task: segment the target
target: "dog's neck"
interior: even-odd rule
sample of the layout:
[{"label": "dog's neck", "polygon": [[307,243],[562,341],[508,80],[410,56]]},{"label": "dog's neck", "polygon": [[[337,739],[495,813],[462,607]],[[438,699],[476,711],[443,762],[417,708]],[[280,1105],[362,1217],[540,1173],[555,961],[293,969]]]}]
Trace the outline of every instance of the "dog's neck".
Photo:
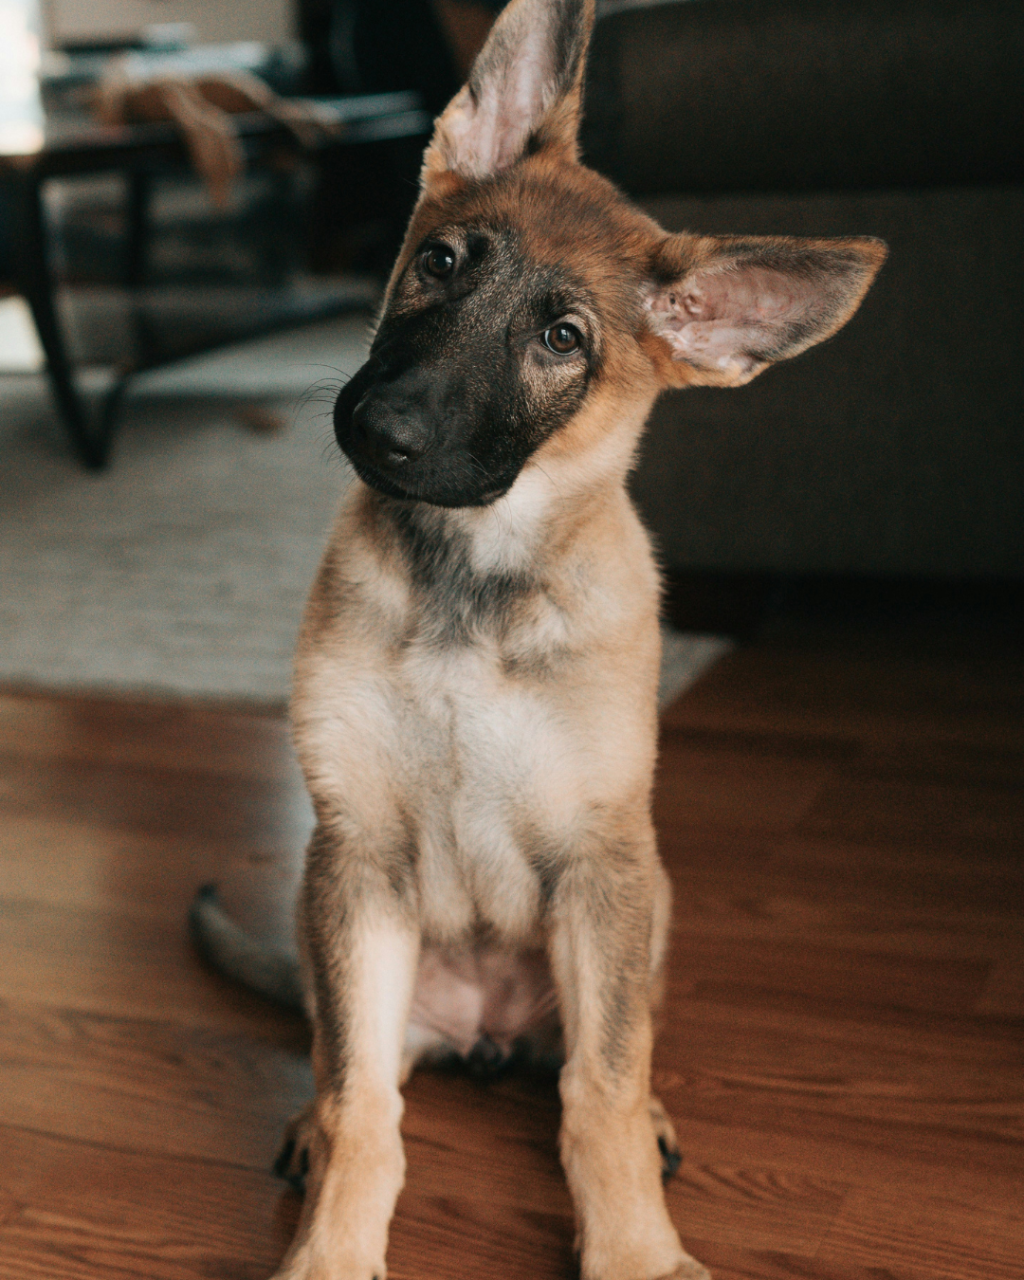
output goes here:
[{"label": "dog's neck", "polygon": [[653,396],[636,398],[629,406],[602,407],[594,419],[615,416],[617,431],[598,430],[589,444],[563,452],[543,448],[526,465],[507,494],[486,506],[449,509],[426,504],[379,498],[379,518],[384,526],[394,530],[402,544],[413,576],[429,574],[434,581],[442,573],[512,579],[532,579],[543,575],[545,565],[564,552],[568,544],[585,535],[587,523],[594,513],[606,513],[624,494],[637,443],[653,401]]},{"label": "dog's neck", "polygon": [[550,475],[528,467],[505,497],[486,507],[451,509],[393,499],[369,490],[364,494],[376,531],[374,541],[389,578],[403,581],[408,605],[407,624],[419,634],[433,636],[439,644],[458,646],[490,633],[500,644],[513,620],[531,612],[539,600],[563,597],[560,580],[573,556],[572,543],[586,543],[587,509],[604,507],[600,493],[566,502]]},{"label": "dog's neck", "polygon": [[420,503],[397,500],[374,494],[375,519],[391,562],[426,601],[445,597],[451,605],[459,597],[479,600],[520,595],[534,588],[544,573],[545,550],[558,519],[558,501],[547,478],[529,473],[522,475],[507,495],[486,507],[447,509]]},{"label": "dog's neck", "polygon": [[627,492],[627,476],[652,397],[638,397],[629,405],[605,406],[606,418],[615,415],[618,431],[603,430],[600,420],[579,423],[590,439],[583,444],[553,440],[528,462],[507,494],[486,507],[450,508],[394,499],[364,487],[362,509],[382,578],[393,583],[404,601],[405,625],[456,645],[487,633],[500,642],[517,620],[574,611],[579,601],[593,592],[604,595],[602,584],[619,547],[636,549],[639,525]]},{"label": "dog's neck", "polygon": [[[382,527],[391,531],[413,582],[436,588],[444,582],[502,579],[511,587],[517,580],[524,584],[543,576],[549,562],[586,522],[589,511],[608,503],[606,491],[567,495],[559,486],[557,478],[539,467],[527,467],[507,495],[486,506],[452,509],[379,497],[376,515]],[[624,489],[624,481],[608,481],[600,490]]]}]

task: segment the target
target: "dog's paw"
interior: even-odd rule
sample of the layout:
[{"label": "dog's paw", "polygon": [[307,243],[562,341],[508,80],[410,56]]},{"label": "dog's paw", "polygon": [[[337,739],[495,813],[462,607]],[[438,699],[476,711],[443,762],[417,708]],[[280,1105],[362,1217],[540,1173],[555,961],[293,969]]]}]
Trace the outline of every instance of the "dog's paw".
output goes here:
[{"label": "dog's paw", "polygon": [[674,1128],[661,1102],[653,1096],[650,1100],[650,1115],[661,1158],[663,1182],[667,1182],[677,1171],[682,1161],[682,1156]]},{"label": "dog's paw", "polygon": [[[650,1280],[713,1280],[712,1273],[698,1261],[682,1250],[682,1255],[670,1272],[660,1272]],[[603,1280],[607,1276],[621,1277],[638,1275],[634,1259],[632,1265],[627,1261],[625,1265],[620,1264],[602,1268],[596,1271],[583,1270],[583,1277],[593,1276],[593,1280]],[[641,1269],[640,1274],[645,1275],[650,1273]]]},{"label": "dog's paw", "polygon": [[350,1275],[353,1280],[386,1280],[386,1271],[382,1266],[370,1272],[362,1271],[339,1270],[334,1264],[311,1262],[307,1257],[303,1256],[295,1259],[274,1275],[270,1280],[350,1280]]},{"label": "dog's paw", "polygon": [[273,1173],[287,1182],[300,1195],[305,1195],[306,1181],[309,1171],[309,1146],[313,1121],[313,1104],[311,1104],[295,1115],[287,1125],[281,1147],[273,1166]]},{"label": "dog's paw", "polygon": [[688,1258],[670,1273],[658,1280],[712,1280],[711,1273],[701,1264],[694,1259]]},{"label": "dog's paw", "polygon": [[309,1250],[301,1250],[289,1260],[270,1280],[386,1280],[386,1271],[382,1263],[378,1268],[352,1267],[334,1257],[329,1260],[315,1258]]},{"label": "dog's paw", "polygon": [[687,1258],[685,1262],[681,1262],[675,1270],[669,1272],[667,1276],[660,1276],[658,1280],[711,1280],[711,1272],[694,1258]]}]

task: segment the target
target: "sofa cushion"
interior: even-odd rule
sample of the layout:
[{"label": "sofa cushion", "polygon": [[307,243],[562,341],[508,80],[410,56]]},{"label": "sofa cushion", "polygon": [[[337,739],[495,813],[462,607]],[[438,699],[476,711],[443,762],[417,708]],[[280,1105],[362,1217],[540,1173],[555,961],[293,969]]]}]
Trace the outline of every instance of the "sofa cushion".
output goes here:
[{"label": "sofa cushion", "polygon": [[1024,219],[1024,186],[909,191],[668,197],[643,202],[646,209],[669,230],[691,229],[714,234],[879,235],[890,244],[890,256],[857,315],[829,342],[774,368],[741,389],[698,388],[666,393],[655,406],[633,488],[668,567],[796,573],[854,573],[943,577],[1024,577],[1024,367],[1020,355],[1024,300],[1024,261],[1018,247]]},{"label": "sofa cushion", "polygon": [[611,5],[597,25],[589,66],[584,148],[588,161],[633,193],[845,189],[1019,181],[1024,175],[1024,7],[1019,0],[683,0],[673,3]]}]

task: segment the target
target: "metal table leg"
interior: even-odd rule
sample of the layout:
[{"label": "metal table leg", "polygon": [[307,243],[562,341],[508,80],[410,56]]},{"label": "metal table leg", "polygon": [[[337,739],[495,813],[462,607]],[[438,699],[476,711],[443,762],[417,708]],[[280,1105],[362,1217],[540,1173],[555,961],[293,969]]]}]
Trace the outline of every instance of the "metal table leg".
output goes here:
[{"label": "metal table leg", "polygon": [[15,206],[15,224],[18,259],[15,265],[16,285],[28,301],[47,361],[47,371],[59,412],[76,453],[88,469],[101,469],[107,461],[113,432],[114,412],[124,390],[123,379],[109,393],[96,423],[90,426],[88,405],[75,384],[74,373],[56,304],[55,282],[51,268],[41,180],[36,174],[25,173],[10,184]]}]

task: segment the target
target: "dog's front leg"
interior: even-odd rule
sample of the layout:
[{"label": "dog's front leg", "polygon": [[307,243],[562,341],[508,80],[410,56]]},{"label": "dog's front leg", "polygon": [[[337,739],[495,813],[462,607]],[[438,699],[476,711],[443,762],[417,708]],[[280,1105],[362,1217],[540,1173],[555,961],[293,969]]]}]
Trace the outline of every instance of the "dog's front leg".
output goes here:
[{"label": "dog's front leg", "polygon": [[642,842],[616,841],[577,857],[562,873],[552,904],[551,931],[552,966],[562,1007],[566,1040],[566,1062],[560,1080],[563,1109],[561,1154],[576,1209],[582,1280],[708,1280],[708,1272],[685,1253],[666,1210],[662,1186],[662,1167],[650,1112],[651,996],[651,941],[657,871],[652,837]]},{"label": "dog's front leg", "polygon": [[314,835],[308,856],[300,914],[300,928],[311,977],[314,1029],[313,1056],[316,1098],[307,1132],[309,1165],[305,1205],[296,1238],[276,1280],[384,1280],[388,1227],[404,1177],[405,1163],[399,1129],[403,1102],[399,1090],[402,1048],[418,960],[419,933],[414,910],[398,864],[385,853],[363,851],[320,827]]}]

